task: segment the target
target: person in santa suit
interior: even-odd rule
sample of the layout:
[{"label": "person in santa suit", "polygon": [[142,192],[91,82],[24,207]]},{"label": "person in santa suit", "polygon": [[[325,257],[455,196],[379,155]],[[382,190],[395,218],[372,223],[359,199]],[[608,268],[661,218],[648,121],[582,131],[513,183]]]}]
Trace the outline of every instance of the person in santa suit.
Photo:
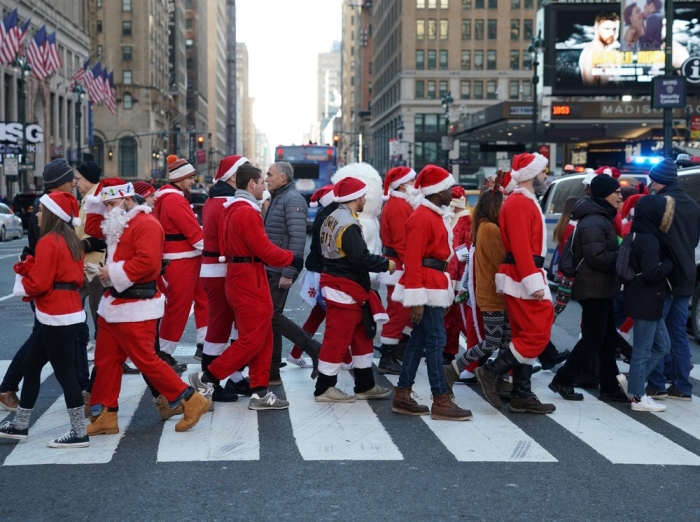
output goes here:
[{"label": "person in santa suit", "polygon": [[413,212],[417,202],[412,184],[416,176],[415,171],[408,167],[394,167],[387,172],[384,181],[384,197],[385,203],[381,213],[380,232],[383,255],[396,264],[396,271],[390,275],[386,273],[379,274],[379,282],[385,284],[387,289],[387,313],[390,320],[382,326],[381,339],[381,356],[378,366],[379,373],[399,375],[401,371],[400,358],[412,329],[409,310],[391,299],[396,284],[403,273],[403,259],[405,255],[405,230],[406,222]]},{"label": "person in santa suit", "polygon": [[195,302],[195,322],[197,330],[197,344],[202,344],[206,336],[208,315],[208,306],[206,296],[199,275],[202,261],[203,233],[195,215],[186,197],[194,183],[195,169],[185,160],[171,154],[168,158],[169,183],[161,187],[155,194],[155,205],[153,214],[160,222],[165,234],[165,242],[163,250],[163,258],[169,262],[163,278],[165,284],[167,300],[164,314],[159,327],[159,355],[179,372],[185,369],[187,365],[180,365],[172,356],[184,331],[193,302]]},{"label": "person in santa suit", "polygon": [[150,207],[153,208],[155,204],[155,197],[156,189],[149,183],[145,181],[139,181],[134,182],[134,189],[137,194],[144,198],[144,203]]},{"label": "person in santa suit", "polygon": [[[452,243],[451,211],[448,206],[452,198],[451,188],[455,182],[451,174],[441,167],[429,164],[420,171],[413,185],[423,196],[418,207],[406,223],[406,252],[404,260],[404,272],[395,288],[392,299],[410,309],[410,317],[413,323],[413,330],[404,354],[402,369],[396,388],[391,411],[408,415],[424,415],[430,413],[431,418],[438,420],[467,421],[473,417],[471,411],[459,407],[447,386],[443,366],[443,351],[446,340],[444,320],[445,309],[451,305],[454,299],[454,287],[447,269],[449,261],[454,254]],[[430,411],[426,405],[419,405],[412,397],[412,387],[424,351],[433,401]]]},{"label": "person in santa suit", "polygon": [[556,409],[554,405],[541,403],[531,391],[531,378],[533,361],[542,352],[549,341],[553,319],[553,306],[545,272],[543,268],[547,245],[545,221],[535,194],[546,178],[547,158],[537,153],[524,153],[513,157],[511,177],[518,185],[506,199],[501,210],[499,221],[505,254],[496,276],[496,290],[505,295],[506,310],[511,329],[511,342],[508,350],[504,350],[497,358],[476,369],[475,373],[487,400],[497,409],[503,405],[499,393],[500,377],[509,371],[513,370],[512,397],[509,407],[510,412],[537,413],[552,413]]},{"label": "person in santa suit", "polygon": [[92,423],[87,427],[88,435],[111,434],[118,433],[118,401],[122,377],[122,364],[128,357],[142,373],[145,379],[165,397],[168,410],[174,412],[181,408],[183,415],[174,428],[179,432],[191,429],[211,406],[211,400],[185,384],[168,364],[157,356],[153,346],[158,320],[163,314],[165,298],[157,288],[156,279],[160,275],[164,235],[161,224],[151,215],[151,207],[136,203],[134,185],[117,178],[108,178],[101,182],[99,197],[90,197],[86,204],[87,216],[85,230],[91,237],[103,237],[107,244],[107,266],[94,268],[97,275],[107,287],[98,307],[98,334],[95,353],[95,378],[91,395]]},{"label": "person in santa suit", "polygon": [[[395,271],[395,263],[381,256],[369,253],[357,215],[362,212],[368,187],[362,180],[351,177],[344,177],[335,184],[333,189],[338,208],[325,219],[321,227],[320,236],[323,259],[323,272],[320,279],[321,290],[326,303],[326,329],[319,357],[319,373],[314,393],[316,402],[350,403],[356,400],[380,399],[389,396],[392,390],[376,385],[373,374],[373,339],[376,333],[376,322],[388,319],[377,294],[371,288],[369,273],[391,272]],[[348,345],[351,349],[354,365],[355,395],[349,395],[336,387],[337,379]]]},{"label": "person in santa suit", "polygon": [[80,448],[89,446],[89,438],[86,432],[82,392],[75,369],[75,337],[86,317],[79,292],[84,280],[83,247],[73,227],[80,225],[78,202],[71,193],[56,192],[41,196],[38,216],[41,235],[35,247],[35,255],[30,254],[14,266],[16,278],[12,294],[34,302],[36,317],[40,324],[22,364],[23,378],[21,397],[13,419],[0,424],[0,437],[18,440],[27,439],[30,418],[40,390],[42,368],[49,362],[59,383],[62,387],[70,421],[71,429],[64,435],[48,442],[48,446],[55,448]]},{"label": "person in santa suit", "polygon": [[[228,263],[219,261],[219,224],[226,203],[234,200],[236,189],[236,172],[240,166],[250,163],[248,159],[242,156],[231,155],[222,159],[215,175],[215,182],[212,186],[202,211],[203,231],[203,247],[200,279],[207,296],[209,305],[208,327],[204,341],[202,357],[202,370],[206,370],[211,362],[221,355],[230,343],[234,321],[233,311],[226,298],[225,286]],[[233,402],[238,398],[234,388],[246,395],[250,394],[248,383],[243,377],[240,371],[235,371],[230,386],[222,387],[217,381],[212,397],[214,401]]]},{"label": "person in santa suit", "polygon": [[251,395],[248,408],[252,410],[279,410],[288,408],[289,403],[268,390],[269,384],[273,337],[272,324],[273,306],[265,268],[265,264],[276,267],[294,266],[299,271],[303,266],[303,258],[276,246],[266,236],[261,213],[260,202],[263,196],[264,183],[260,169],[249,164],[243,164],[236,170],[236,196],[225,203],[219,226],[219,262],[228,262],[225,285],[226,297],[235,317],[238,339],[217,358],[209,364],[206,370],[188,375],[190,382],[199,391],[210,393],[216,383],[248,364]]}]

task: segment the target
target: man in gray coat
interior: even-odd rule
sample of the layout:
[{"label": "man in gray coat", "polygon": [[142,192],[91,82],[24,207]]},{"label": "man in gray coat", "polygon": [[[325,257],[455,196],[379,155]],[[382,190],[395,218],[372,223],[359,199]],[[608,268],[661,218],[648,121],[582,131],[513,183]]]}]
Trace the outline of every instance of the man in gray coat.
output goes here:
[{"label": "man in gray coat", "polygon": [[[291,250],[295,255],[303,257],[306,238],[307,204],[304,198],[295,188],[293,167],[288,162],[276,162],[269,167],[265,180],[272,197],[264,219],[265,230],[271,242],[281,248]],[[314,367],[312,378],[316,376],[320,344],[299,326],[283,314],[288,293],[299,272],[293,267],[268,267],[267,274],[274,308],[272,321],[273,331],[273,352],[270,375],[270,385],[281,385],[280,369],[282,349],[282,337],[286,338],[298,346],[312,358]]]}]

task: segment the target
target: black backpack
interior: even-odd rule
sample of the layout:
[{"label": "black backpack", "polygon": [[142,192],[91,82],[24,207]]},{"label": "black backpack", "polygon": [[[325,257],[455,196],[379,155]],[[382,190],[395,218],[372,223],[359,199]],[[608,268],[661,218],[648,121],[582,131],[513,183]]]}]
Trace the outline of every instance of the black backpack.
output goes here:
[{"label": "black backpack", "polygon": [[616,271],[618,278],[622,284],[628,284],[632,282],[637,275],[631,265],[632,245],[635,235],[635,233],[629,233],[623,240],[620,245],[616,262]]},{"label": "black backpack", "polygon": [[576,231],[575,227],[574,230],[565,243],[563,247],[558,266],[558,272],[562,273],[565,277],[570,279],[576,277],[576,266],[574,265],[573,244]]}]

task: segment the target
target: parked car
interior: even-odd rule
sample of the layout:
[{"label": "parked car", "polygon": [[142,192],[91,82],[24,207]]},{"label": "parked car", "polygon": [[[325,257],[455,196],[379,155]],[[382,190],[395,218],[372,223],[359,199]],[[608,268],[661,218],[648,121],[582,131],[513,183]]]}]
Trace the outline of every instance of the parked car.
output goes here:
[{"label": "parked car", "polygon": [[198,220],[200,225],[202,225],[202,212],[204,204],[208,197],[207,191],[198,189],[192,189],[188,197],[189,201]]},{"label": "parked car", "polygon": [[28,192],[26,193],[19,193],[14,196],[11,207],[11,210],[21,219],[24,229],[28,229],[30,218],[34,210],[34,203],[39,194],[32,192]]},{"label": "parked car", "polygon": [[8,239],[13,238],[21,239],[24,234],[23,224],[21,219],[13,213],[11,209],[7,205],[0,203],[0,242],[4,242]]}]

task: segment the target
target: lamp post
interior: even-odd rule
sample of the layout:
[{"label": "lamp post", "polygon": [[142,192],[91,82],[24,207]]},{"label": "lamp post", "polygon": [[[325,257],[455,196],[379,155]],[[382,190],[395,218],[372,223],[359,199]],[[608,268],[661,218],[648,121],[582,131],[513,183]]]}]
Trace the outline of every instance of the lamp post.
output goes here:
[{"label": "lamp post", "polygon": [[396,126],[396,128],[397,136],[399,140],[400,148],[401,152],[399,155],[399,162],[403,162],[403,133],[405,127],[400,116]]},{"label": "lamp post", "polygon": [[19,163],[19,168],[18,177],[21,191],[25,191],[29,188],[26,185],[26,171],[23,172],[22,165],[27,164],[26,129],[26,123],[27,117],[26,113],[27,105],[27,80],[31,71],[31,66],[26,55],[20,55],[18,54],[13,63],[13,67],[19,74],[19,116],[22,127],[21,152],[21,160]]},{"label": "lamp post", "polygon": [[73,94],[75,95],[76,107],[76,123],[75,127],[76,133],[77,149],[76,160],[79,165],[82,161],[82,153],[81,130],[82,105],[86,92],[84,88],[81,84],[76,84],[72,90]]},{"label": "lamp post", "polygon": [[543,52],[545,48],[545,44],[541,37],[541,30],[537,32],[537,36],[533,36],[532,42],[528,47],[527,52],[531,54],[532,58],[533,75],[532,80],[532,143],[531,152],[536,152],[537,144],[537,113],[538,109],[537,92],[537,87],[539,82],[538,71],[539,62],[538,59],[539,54]]},{"label": "lamp post", "polygon": [[441,103],[444,109],[445,120],[446,126],[446,137],[448,138],[445,142],[443,146],[445,153],[445,169],[449,171],[449,153],[450,149],[449,144],[449,123],[450,121],[449,116],[450,106],[454,101],[451,95],[451,91],[447,91],[443,96]]}]

